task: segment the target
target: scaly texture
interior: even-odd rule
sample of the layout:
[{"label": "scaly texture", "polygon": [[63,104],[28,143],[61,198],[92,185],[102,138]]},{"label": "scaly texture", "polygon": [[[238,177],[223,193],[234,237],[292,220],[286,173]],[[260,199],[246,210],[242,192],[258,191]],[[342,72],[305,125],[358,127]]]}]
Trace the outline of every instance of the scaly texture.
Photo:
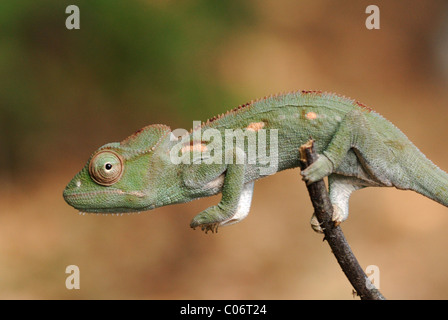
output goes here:
[{"label": "scaly texture", "polygon": [[[138,131],[120,143],[108,143],[94,152],[85,166],[65,188],[64,197],[68,203],[82,212],[95,213],[127,213],[144,211],[171,204],[187,202],[199,198],[222,193],[222,198],[220,202],[198,214],[191,222],[192,228],[199,227],[206,231],[216,231],[219,226],[232,224],[245,218],[249,211],[255,180],[282,170],[299,167],[299,147],[312,137],[320,158],[301,173],[305,181],[311,183],[328,176],[330,196],[334,209],[333,219],[337,224],[347,219],[349,197],[353,191],[370,186],[382,186],[413,190],[447,206],[448,174],[437,167],[418,150],[399,129],[370,108],[359,102],[339,95],[318,91],[300,91],[275,95],[247,103],[216,117],[209,119],[182,136],[180,140],[174,138],[170,128],[164,125],[150,125]],[[321,231],[316,219],[312,217],[312,226],[317,231]]]}]

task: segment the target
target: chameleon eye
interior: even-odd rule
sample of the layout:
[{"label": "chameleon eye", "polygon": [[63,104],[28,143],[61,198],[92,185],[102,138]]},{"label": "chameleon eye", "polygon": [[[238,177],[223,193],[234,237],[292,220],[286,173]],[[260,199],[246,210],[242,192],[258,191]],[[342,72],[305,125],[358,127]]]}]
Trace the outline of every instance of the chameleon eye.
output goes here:
[{"label": "chameleon eye", "polygon": [[89,165],[89,173],[92,179],[97,183],[101,185],[108,186],[112,185],[117,182],[121,178],[123,171],[123,161],[120,155],[113,151],[109,150],[102,150],[95,154],[92,158]]}]

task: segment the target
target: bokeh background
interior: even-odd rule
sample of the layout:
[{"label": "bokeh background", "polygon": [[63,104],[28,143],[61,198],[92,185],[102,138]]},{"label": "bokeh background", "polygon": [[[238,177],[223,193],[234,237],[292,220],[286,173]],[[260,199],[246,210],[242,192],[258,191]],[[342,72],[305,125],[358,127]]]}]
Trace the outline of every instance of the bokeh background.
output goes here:
[{"label": "bokeh background", "polygon": [[[81,216],[64,202],[61,191],[96,148],[108,142],[120,141],[141,127],[154,123],[165,123],[173,128],[190,128],[193,120],[204,120],[252,99],[279,92],[301,89],[316,89],[335,92],[356,98],[391,120],[431,159],[443,169],[448,170],[447,129],[448,108],[448,6],[445,0],[343,1],[322,0],[228,1],[72,0],[0,1],[0,299],[353,299],[352,289],[326,243],[308,226],[312,208],[298,169],[280,173],[257,182],[251,212],[247,219],[236,225],[220,229],[218,234],[207,234],[189,229],[190,218],[220,200],[219,196],[124,217]],[[355,193],[351,200],[351,214],[343,229],[362,266],[377,265],[380,271],[380,290],[389,299],[448,299],[448,293],[448,209],[413,192],[370,188]],[[366,30],[366,7],[375,3],[380,7],[381,30]],[[65,8],[72,3],[80,7],[81,30],[67,30]],[[80,290],[67,290],[65,268],[72,263],[80,267]]]}]

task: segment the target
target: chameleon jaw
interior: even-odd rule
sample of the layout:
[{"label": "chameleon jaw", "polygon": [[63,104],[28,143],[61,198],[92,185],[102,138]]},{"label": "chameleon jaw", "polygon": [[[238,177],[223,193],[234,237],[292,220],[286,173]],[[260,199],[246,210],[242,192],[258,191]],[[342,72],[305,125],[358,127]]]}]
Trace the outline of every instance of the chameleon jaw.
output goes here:
[{"label": "chameleon jaw", "polygon": [[79,210],[81,214],[89,213],[104,214],[112,214],[135,213],[141,211],[151,210],[156,207],[155,203],[144,207],[136,208],[131,208],[127,206],[125,201],[124,206],[114,207],[110,208],[106,207],[96,207],[92,205],[94,197],[101,196],[109,196],[113,197],[118,196],[132,196],[140,199],[146,196],[143,192],[137,191],[125,192],[119,189],[109,189],[105,190],[102,190],[86,192],[72,192],[65,190],[63,195],[66,202],[70,205]]},{"label": "chameleon jaw", "polygon": [[79,211],[78,214],[84,216],[87,214],[92,215],[98,215],[100,214],[104,216],[122,216],[125,214],[130,215],[137,214],[141,214],[141,212],[140,211],[136,212],[132,212],[116,213],[108,213],[102,212],[104,213],[97,212],[93,212]]}]

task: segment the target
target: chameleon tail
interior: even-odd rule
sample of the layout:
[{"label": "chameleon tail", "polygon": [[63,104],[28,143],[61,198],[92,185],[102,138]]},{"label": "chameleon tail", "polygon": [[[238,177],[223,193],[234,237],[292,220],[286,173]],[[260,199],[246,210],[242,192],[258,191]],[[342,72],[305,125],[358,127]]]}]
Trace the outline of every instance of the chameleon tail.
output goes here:
[{"label": "chameleon tail", "polygon": [[[409,156],[406,162],[409,164],[408,168],[410,184],[412,185],[411,189],[443,205],[448,207],[448,174],[433,163],[422,153],[418,150],[415,151],[410,159]],[[411,159],[412,163],[409,163]]]}]

